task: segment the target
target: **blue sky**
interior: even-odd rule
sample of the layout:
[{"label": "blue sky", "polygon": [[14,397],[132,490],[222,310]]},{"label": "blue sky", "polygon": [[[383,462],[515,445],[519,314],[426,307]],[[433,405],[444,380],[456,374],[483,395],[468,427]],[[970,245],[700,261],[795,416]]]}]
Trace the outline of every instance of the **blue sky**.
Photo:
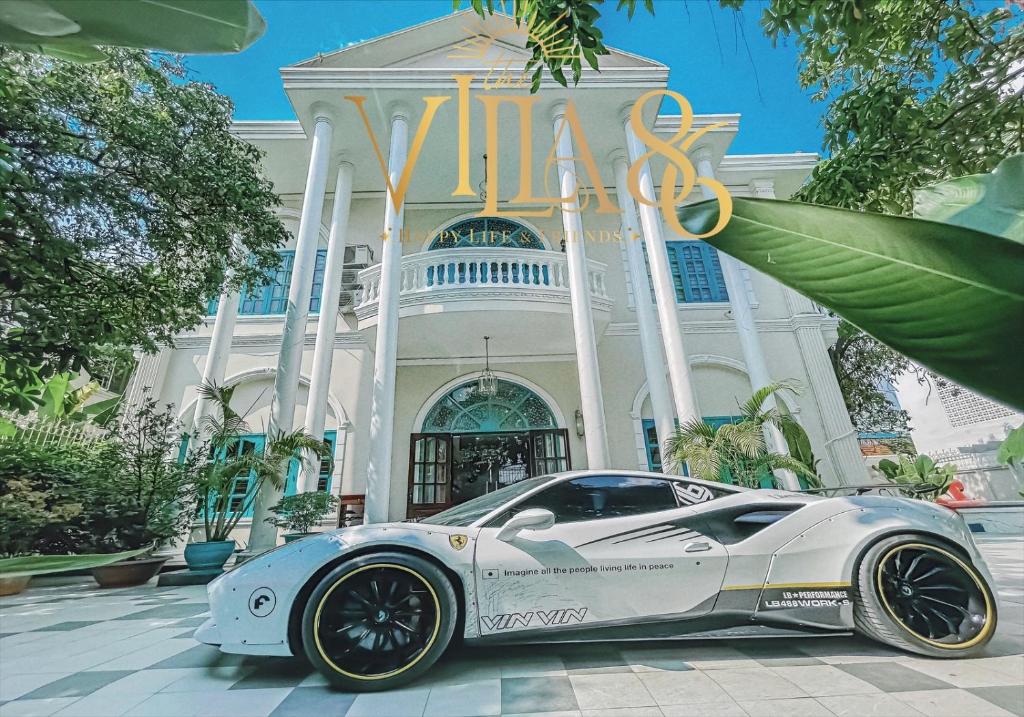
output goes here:
[{"label": "blue sky", "polygon": [[[640,8],[630,23],[624,13],[614,12],[616,0],[607,0],[600,23],[607,45],[658,60],[671,68],[670,88],[685,94],[697,113],[742,113],[740,131],[730,150],[731,154],[806,151],[820,151],[821,138],[820,118],[824,105],[810,102],[809,93],[800,90],[797,81],[797,53],[792,45],[773,48],[758,26],[759,1],[750,0],[743,14],[720,10],[716,0],[656,0],[656,16],[652,18]],[[235,101],[237,119],[294,119],[292,110],[282,90],[278,69],[288,64],[450,13],[452,0],[257,0],[257,5],[267,21],[268,31],[258,42],[240,55],[187,58],[196,79],[211,82]]]}]

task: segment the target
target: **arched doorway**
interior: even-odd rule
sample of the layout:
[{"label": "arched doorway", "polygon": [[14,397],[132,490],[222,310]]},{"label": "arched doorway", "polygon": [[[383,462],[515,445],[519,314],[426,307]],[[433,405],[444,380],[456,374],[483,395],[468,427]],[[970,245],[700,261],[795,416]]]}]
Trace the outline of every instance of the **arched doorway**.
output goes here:
[{"label": "arched doorway", "polygon": [[436,398],[425,414],[419,431],[411,436],[409,471],[408,517],[422,517],[532,476],[570,469],[570,460],[567,431],[558,427],[554,414],[544,399],[531,389],[514,381],[498,378],[496,395],[490,396],[479,393],[475,379],[462,381]]}]

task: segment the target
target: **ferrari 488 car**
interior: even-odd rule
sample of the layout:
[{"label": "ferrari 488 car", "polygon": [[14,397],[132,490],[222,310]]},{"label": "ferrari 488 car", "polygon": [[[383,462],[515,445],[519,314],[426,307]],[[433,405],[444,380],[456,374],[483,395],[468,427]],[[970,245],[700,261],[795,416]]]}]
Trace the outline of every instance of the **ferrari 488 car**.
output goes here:
[{"label": "ferrari 488 car", "polygon": [[751,490],[676,476],[626,471],[578,471],[526,479],[419,521],[377,524],[341,529],[291,542],[247,562],[208,585],[212,617],[196,632],[196,638],[230,653],[307,657],[334,685],[351,690],[380,690],[406,683],[427,671],[455,638],[471,643],[650,639],[792,631],[827,633],[858,632],[897,648],[934,657],[959,657],[976,653],[993,635],[997,619],[992,580],[963,520],[951,510],[923,501],[876,495],[829,498],[778,490]]}]

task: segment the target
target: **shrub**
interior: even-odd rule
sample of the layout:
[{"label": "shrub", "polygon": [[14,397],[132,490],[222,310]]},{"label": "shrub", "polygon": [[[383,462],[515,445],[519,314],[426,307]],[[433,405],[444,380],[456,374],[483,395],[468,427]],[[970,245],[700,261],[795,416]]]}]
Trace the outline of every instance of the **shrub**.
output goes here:
[{"label": "shrub", "polygon": [[81,476],[94,469],[78,446],[35,445],[16,439],[0,441],[0,554],[7,556],[36,552],[67,552],[69,523],[80,515],[83,509],[74,489]]},{"label": "shrub", "polygon": [[154,400],[146,398],[138,409],[123,419],[115,436],[95,444],[35,445],[16,439],[0,442],[0,554],[114,553],[167,543],[179,537],[191,523],[196,492],[186,465],[180,465],[175,456],[181,429],[170,407],[158,408]]},{"label": "shrub", "polygon": [[295,533],[308,533],[326,515],[337,508],[338,501],[336,497],[324,492],[306,492],[285,497],[269,510],[278,518],[268,518],[267,522]]},{"label": "shrub", "polygon": [[160,408],[152,398],[146,397],[135,411],[123,418],[113,439],[93,450],[90,459],[98,469],[83,473],[79,491],[84,508],[79,520],[83,542],[77,552],[117,552],[173,542],[187,530],[192,521],[195,490],[187,465],[177,462],[176,455],[181,438],[181,426],[169,405]]}]

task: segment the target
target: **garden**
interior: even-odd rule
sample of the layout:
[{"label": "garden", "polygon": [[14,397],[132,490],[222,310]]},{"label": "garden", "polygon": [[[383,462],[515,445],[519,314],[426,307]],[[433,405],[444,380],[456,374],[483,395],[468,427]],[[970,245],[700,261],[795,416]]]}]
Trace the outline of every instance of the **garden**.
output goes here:
[{"label": "garden", "polygon": [[[149,396],[123,415],[108,416],[101,432],[73,431],[82,411],[39,420],[53,430],[15,428],[0,440],[0,594],[18,593],[35,574],[89,570],[101,587],[124,587],[143,584],[158,574],[184,540],[184,557],[194,582],[206,582],[218,574],[238,547],[231,534],[265,482],[275,482],[290,469],[327,453],[324,443],[299,432],[280,436],[259,450],[238,451],[239,437],[250,430],[243,417],[230,408],[232,390],[209,385],[202,388],[214,408],[194,434],[186,434],[171,405],[160,405]],[[272,509],[274,525],[288,530],[287,540],[305,536],[338,505],[334,496],[315,492],[286,497]],[[241,505],[234,502],[240,478],[247,483]]]}]

